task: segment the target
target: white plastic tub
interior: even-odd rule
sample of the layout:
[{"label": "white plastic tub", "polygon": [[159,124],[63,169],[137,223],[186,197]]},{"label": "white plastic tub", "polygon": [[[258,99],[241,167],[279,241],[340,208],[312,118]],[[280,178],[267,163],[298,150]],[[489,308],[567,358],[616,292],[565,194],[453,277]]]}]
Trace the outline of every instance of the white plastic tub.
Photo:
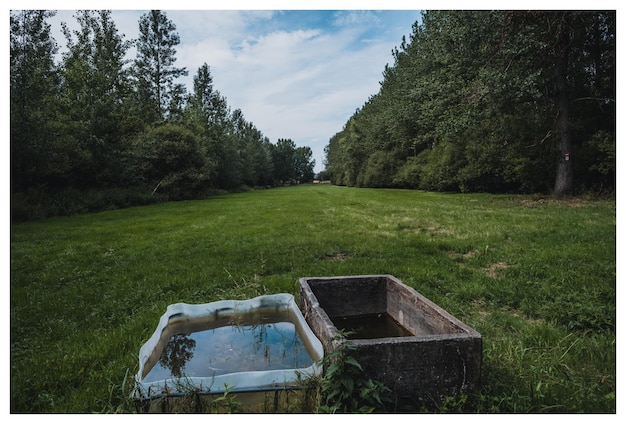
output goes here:
[{"label": "white plastic tub", "polygon": [[[226,300],[203,304],[190,304],[180,303],[169,305],[152,336],[142,347],[139,354],[139,370],[135,378],[135,389],[133,395],[136,400],[148,400],[165,396],[183,396],[190,393],[203,394],[265,392],[270,391],[299,389],[307,378],[321,375],[322,367],[319,361],[323,358],[323,348],[320,341],[311,330],[298,308],[293,296],[289,294],[276,294],[256,297],[248,300]],[[298,349],[306,349],[307,361],[297,360],[294,366],[285,366],[283,362],[287,351],[293,346]],[[263,362],[263,356],[267,363],[260,368],[253,364],[251,368],[237,363],[238,358],[244,355],[252,359],[246,362]],[[253,346],[250,351],[243,352],[241,337],[246,337],[244,329],[253,337]],[[284,331],[289,325],[298,337],[293,339]],[[199,365],[189,371],[185,368],[193,361]],[[172,367],[174,356],[183,361]],[[190,336],[194,334],[204,334],[191,342]],[[228,325],[236,325],[230,333],[226,329]],[[270,335],[270,331],[279,331],[280,336]],[[230,369],[223,364],[232,364]],[[239,335],[238,328],[243,329]]]}]

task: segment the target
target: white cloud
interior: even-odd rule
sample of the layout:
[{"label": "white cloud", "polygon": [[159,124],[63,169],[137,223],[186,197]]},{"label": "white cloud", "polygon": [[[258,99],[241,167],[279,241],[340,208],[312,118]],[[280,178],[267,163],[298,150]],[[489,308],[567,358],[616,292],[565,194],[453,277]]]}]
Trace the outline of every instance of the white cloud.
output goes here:
[{"label": "white cloud", "polygon": [[[204,52],[196,46],[184,46],[179,49],[179,58],[195,57],[197,61],[194,70],[205,61],[211,68],[215,87],[226,97],[231,108],[240,108],[247,120],[253,122],[273,143],[279,138],[290,138],[299,145],[308,145],[313,149],[318,171],[322,169],[323,150],[329,139],[342,128],[347,119],[373,94],[377,93],[385,64],[392,61],[391,49],[400,42],[402,34],[398,34],[394,42],[370,37],[370,41],[366,43],[358,41],[361,33],[358,29],[377,21],[378,17],[370,13],[352,12],[337,14],[335,24],[339,31],[332,33],[322,28],[305,30],[277,31],[259,35],[242,33],[242,38],[238,44],[235,40],[203,41]],[[350,23],[346,28],[338,23]]]},{"label": "white cloud", "polygon": [[[333,135],[341,130],[348,118],[378,90],[385,64],[392,62],[391,49],[401,43],[402,36],[411,34],[411,18],[398,19],[398,13],[394,15],[370,11],[342,10],[324,15],[322,19],[298,22],[303,15],[295,16],[269,10],[252,11],[234,10],[166,10],[168,18],[175,23],[181,42],[177,47],[177,66],[186,67],[190,75],[179,80],[191,91],[193,78],[201,64],[207,63],[210,67],[214,85],[226,98],[231,109],[241,109],[245,117],[273,142],[280,138],[290,138],[299,146],[311,146],[318,171],[322,169],[323,149]],[[136,10],[113,10],[113,17],[120,33],[125,34],[127,39],[137,38],[139,17],[145,12]],[[72,11],[61,11],[52,22],[60,27],[60,21],[65,21],[72,27],[76,26]],[[62,47],[66,43],[60,33],[57,40]],[[416,10],[412,15],[418,17]]]},{"label": "white cloud", "polygon": [[342,27],[348,25],[377,25],[381,23],[381,18],[371,11],[363,10],[357,11],[338,11],[335,15],[335,20],[334,25]]}]

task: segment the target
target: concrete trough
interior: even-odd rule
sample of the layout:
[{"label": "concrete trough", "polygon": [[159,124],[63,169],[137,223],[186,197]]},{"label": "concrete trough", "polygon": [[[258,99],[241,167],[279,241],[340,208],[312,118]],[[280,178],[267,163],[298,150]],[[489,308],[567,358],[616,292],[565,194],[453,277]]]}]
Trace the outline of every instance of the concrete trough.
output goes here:
[{"label": "concrete trough", "polygon": [[322,343],[326,354],[338,348],[346,339],[339,330],[354,331],[349,337],[355,348],[351,354],[362,366],[368,375],[386,385],[400,398],[407,398],[414,402],[437,402],[444,398],[477,391],[480,381],[482,358],[482,339],[479,333],[391,275],[366,275],[360,276],[326,277],[309,277],[300,279],[299,307],[311,329]]}]

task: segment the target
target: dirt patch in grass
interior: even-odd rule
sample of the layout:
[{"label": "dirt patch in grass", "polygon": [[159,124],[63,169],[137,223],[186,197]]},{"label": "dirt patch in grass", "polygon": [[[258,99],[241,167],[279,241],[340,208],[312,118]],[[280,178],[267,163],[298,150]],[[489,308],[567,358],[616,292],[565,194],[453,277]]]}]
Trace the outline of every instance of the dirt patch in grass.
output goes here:
[{"label": "dirt patch in grass", "polygon": [[527,208],[535,208],[542,205],[547,204],[552,204],[556,205],[576,208],[581,207],[589,206],[590,202],[579,198],[573,197],[563,197],[565,198],[557,197],[547,197],[541,198],[520,199],[520,203],[522,207]]},{"label": "dirt patch in grass", "polygon": [[488,267],[483,269],[488,277],[493,279],[497,279],[500,277],[499,273],[503,270],[510,268],[510,265],[507,264],[503,262],[499,262],[492,264]]},{"label": "dirt patch in grass", "polygon": [[341,252],[338,253],[330,254],[325,255],[324,259],[326,260],[337,261],[347,260],[347,259],[351,258],[351,255],[347,253]]},{"label": "dirt patch in grass", "polygon": [[415,234],[426,234],[432,236],[437,236],[441,235],[448,236],[456,236],[455,232],[449,229],[444,227],[440,224],[435,222],[426,222],[411,218],[404,218],[402,221],[396,224],[396,229],[405,232],[411,232]]},{"label": "dirt patch in grass", "polygon": [[489,310],[487,309],[487,305],[485,299],[483,298],[472,300],[471,305],[478,310],[478,312],[481,317],[485,317],[491,314]]},{"label": "dirt patch in grass", "polygon": [[461,253],[456,251],[448,251],[447,253],[450,258],[457,259],[461,259],[465,260],[470,259],[475,256],[478,252],[478,251],[473,249],[465,253]]}]

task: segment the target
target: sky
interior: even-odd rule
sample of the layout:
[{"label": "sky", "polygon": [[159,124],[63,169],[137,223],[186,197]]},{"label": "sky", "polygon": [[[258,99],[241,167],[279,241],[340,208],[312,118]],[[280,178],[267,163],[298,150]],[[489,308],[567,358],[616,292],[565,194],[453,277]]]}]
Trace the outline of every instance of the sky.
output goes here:
[{"label": "sky", "polygon": [[[190,10],[171,9],[173,2],[168,2],[170,8],[162,9],[175,25],[181,41],[177,48],[175,67],[186,67],[188,75],[177,80],[185,85],[189,93],[193,88],[193,77],[205,62],[210,68],[214,87],[225,97],[231,110],[240,109],[246,119],[274,143],[280,138],[292,139],[297,146],[309,146],[312,150],[316,173],[324,169],[324,149],[331,137],[341,130],[351,115],[379,90],[385,65],[393,63],[392,49],[401,44],[403,35],[410,36],[414,22],[420,18],[421,12],[417,10]],[[130,40],[138,37],[138,20],[147,10],[123,10],[111,8],[118,32]],[[62,21],[78,29],[73,10],[58,10],[56,17],[50,19],[57,42],[62,50],[66,42],[60,31]],[[135,58],[134,49],[128,56]]]}]

